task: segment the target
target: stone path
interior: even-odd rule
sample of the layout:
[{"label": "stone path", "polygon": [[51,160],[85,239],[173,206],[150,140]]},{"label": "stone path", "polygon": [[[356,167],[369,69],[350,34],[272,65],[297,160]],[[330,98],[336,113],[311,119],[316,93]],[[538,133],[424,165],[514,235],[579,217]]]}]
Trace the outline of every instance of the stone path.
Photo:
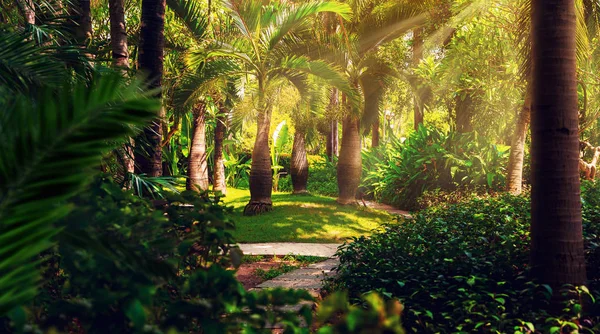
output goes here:
[{"label": "stone path", "polygon": [[329,258],[333,257],[340,244],[328,243],[291,243],[264,243],[240,244],[240,247],[244,254],[251,255],[286,255],[290,254],[295,255],[312,256],[316,256]]}]

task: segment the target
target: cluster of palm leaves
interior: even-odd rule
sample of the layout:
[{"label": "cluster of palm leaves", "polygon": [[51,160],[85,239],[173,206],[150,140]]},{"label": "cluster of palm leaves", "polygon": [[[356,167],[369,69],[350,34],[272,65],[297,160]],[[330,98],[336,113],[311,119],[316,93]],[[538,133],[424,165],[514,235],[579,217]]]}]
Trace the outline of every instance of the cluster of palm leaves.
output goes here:
[{"label": "cluster of palm leaves", "polygon": [[0,145],[0,315],[35,297],[39,276],[38,270],[39,254],[53,246],[60,231],[52,224],[70,212],[71,207],[64,205],[66,200],[79,192],[99,169],[102,157],[123,142],[126,137],[135,133],[135,128],[145,123],[158,110],[159,104],[144,92],[144,84],[139,80],[127,81],[117,73],[78,72],[78,68],[89,68],[88,64],[72,63],[76,59],[86,59],[81,50],[75,51],[78,55],[64,62],[63,51],[69,48],[38,44],[29,32],[11,32],[1,31],[0,37],[0,100],[5,109],[0,116],[0,133],[4,139]]}]

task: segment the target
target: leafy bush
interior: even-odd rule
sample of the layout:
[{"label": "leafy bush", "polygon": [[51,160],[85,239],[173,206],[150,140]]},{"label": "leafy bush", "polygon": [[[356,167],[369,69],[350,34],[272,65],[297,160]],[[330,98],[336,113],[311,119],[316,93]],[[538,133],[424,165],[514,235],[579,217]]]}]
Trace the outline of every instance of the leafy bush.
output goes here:
[{"label": "leafy bush", "polygon": [[416,209],[416,201],[424,191],[437,189],[452,190],[459,188],[471,189],[477,187],[483,187],[496,190],[504,185],[504,169],[508,156],[508,150],[492,144],[485,138],[479,136],[475,133],[445,133],[436,129],[421,126],[404,142],[394,139],[386,146],[363,152],[363,186],[377,199],[407,209]]},{"label": "leafy bush", "polygon": [[[600,209],[600,189],[597,185],[587,184],[584,199],[588,198],[584,206],[584,229],[591,294],[584,288],[576,289],[582,300],[569,301],[561,317],[553,318],[549,311],[549,287],[538,285],[528,279],[530,205],[528,198],[505,195],[493,198],[475,199],[460,204],[430,208],[399,224],[389,225],[384,232],[356,239],[339,250],[340,261],[339,274],[332,282],[332,289],[348,289],[354,298],[368,291],[377,291],[386,296],[400,299],[406,307],[403,321],[406,328],[418,333],[453,332],[469,333],[474,332],[570,332],[569,327],[575,326],[578,330],[592,333],[600,330],[600,310],[595,302],[600,295],[598,281],[600,277],[597,246]],[[581,313],[582,303],[587,303],[586,313]]]},{"label": "leafy bush", "polygon": [[[320,327],[319,333],[343,333],[340,328],[368,329],[373,328],[394,328],[401,334],[399,313],[402,309],[396,301],[394,309],[379,309],[378,297],[370,296],[371,306],[365,310],[349,306],[346,296],[336,295],[326,301],[323,311],[318,314],[319,323],[315,323],[310,305],[304,305],[297,311],[286,311],[285,306],[313,300],[307,291],[278,289],[247,293],[235,277],[235,271],[227,268],[241,264],[241,253],[235,244],[230,232],[234,226],[228,217],[231,210],[220,205],[220,199],[212,195],[187,192],[167,197],[162,209],[155,209],[151,202],[122,189],[108,178],[103,177],[97,179],[83,194],[72,200],[73,212],[61,221],[58,247],[43,255],[41,264],[45,283],[33,303],[13,309],[5,318],[0,317],[0,332],[22,332],[33,333],[57,330],[72,333],[161,333],[192,332],[218,333],[247,332],[251,333],[270,332],[265,326],[279,322],[288,332],[307,333],[309,329],[300,327],[302,322]],[[341,318],[330,319],[332,310],[336,310]],[[315,259],[298,257],[298,261],[311,261]]]}]

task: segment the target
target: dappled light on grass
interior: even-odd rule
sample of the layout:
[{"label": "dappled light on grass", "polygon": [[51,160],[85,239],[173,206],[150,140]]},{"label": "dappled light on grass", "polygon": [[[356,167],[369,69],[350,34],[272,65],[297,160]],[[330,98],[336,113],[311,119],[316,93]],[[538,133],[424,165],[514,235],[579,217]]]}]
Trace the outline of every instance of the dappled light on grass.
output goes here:
[{"label": "dappled light on grass", "polygon": [[234,234],[238,242],[325,242],[340,243],[355,236],[368,235],[385,223],[393,222],[393,218],[388,213],[358,207],[337,205],[334,198],[309,195],[299,196],[286,193],[273,193],[273,212],[253,217],[242,216],[242,211],[249,194],[248,190],[231,189],[224,201],[226,205],[233,206],[234,212],[233,219],[236,223],[236,230]]}]

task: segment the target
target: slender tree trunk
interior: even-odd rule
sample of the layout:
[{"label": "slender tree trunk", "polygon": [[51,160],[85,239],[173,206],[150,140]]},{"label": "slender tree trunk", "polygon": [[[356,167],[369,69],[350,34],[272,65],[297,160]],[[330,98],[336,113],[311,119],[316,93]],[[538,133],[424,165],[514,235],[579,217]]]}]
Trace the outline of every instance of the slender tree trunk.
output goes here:
[{"label": "slender tree trunk", "polygon": [[92,32],[91,9],[91,0],[74,0],[73,5],[73,12],[72,14],[76,17],[75,22],[77,26],[75,30],[75,36],[79,44],[84,45],[88,45],[92,38]]},{"label": "slender tree trunk", "polygon": [[111,44],[113,63],[114,66],[118,68],[123,68],[125,72],[129,67],[129,59],[127,37],[124,13],[124,0],[109,0],[110,30]]},{"label": "slender tree trunk", "polygon": [[456,111],[456,128],[457,132],[462,133],[472,132],[473,130],[472,124],[473,110],[472,111],[473,103],[473,99],[470,93],[467,92],[464,96],[457,95],[455,99],[456,103],[455,105]]},{"label": "slender tree trunk", "polygon": [[342,133],[342,142],[340,154],[337,167],[337,179],[339,191],[337,202],[344,205],[348,204],[352,204],[356,202],[356,194],[360,181],[362,169],[360,134],[360,127],[358,119],[348,114],[344,119]]},{"label": "slender tree trunk", "polygon": [[208,190],[209,184],[206,148],[206,125],[205,127],[206,108],[205,104],[201,103],[194,107],[193,114],[194,115],[192,135],[189,156],[188,169],[187,190],[202,191]]},{"label": "slender tree trunk", "polygon": [[17,0],[16,2],[19,9],[19,10],[23,16],[25,23],[30,24],[35,24],[35,9],[33,0]]},{"label": "slender tree trunk", "polygon": [[379,118],[378,116],[372,126],[372,141],[371,146],[373,147],[377,147],[379,146],[380,138],[380,130],[379,132],[380,124]]},{"label": "slender tree trunk", "polygon": [[[412,60],[413,66],[415,69],[422,60],[423,56],[423,28],[417,28],[413,30]],[[415,95],[413,99],[414,109],[414,129],[417,130],[420,124],[423,124],[424,118],[424,111],[422,97],[420,93],[419,83],[417,81],[416,86],[416,91]]]},{"label": "slender tree trunk", "polygon": [[[122,69],[125,74],[129,68],[129,59],[126,28],[124,13],[124,0],[109,0],[110,29],[111,47],[112,50],[113,66]],[[130,174],[135,172],[135,166],[134,153],[135,141],[130,138],[129,145],[124,146],[125,153],[124,160],[125,168],[126,172]]]},{"label": "slender tree trunk", "polygon": [[[338,121],[334,117],[330,122],[329,130],[327,134],[327,142],[326,153],[329,161],[333,161],[333,157],[338,155]],[[328,108],[330,112],[334,113],[338,109],[339,101],[338,94],[339,94],[338,90],[334,88],[331,92],[329,104]]]},{"label": "slender tree trunk", "polygon": [[298,194],[307,193],[307,186],[309,169],[305,141],[305,132],[301,129],[297,127],[294,137],[293,147],[291,161],[291,175],[293,187],[293,193]]},{"label": "slender tree trunk", "polygon": [[528,84],[523,106],[519,114],[512,140],[508,166],[507,171],[507,188],[508,192],[514,195],[520,195],[522,191],[523,168],[525,143],[530,121],[531,113],[532,85],[530,80]]},{"label": "slender tree trunk", "polygon": [[[165,0],[142,0],[142,8],[138,62],[138,68],[148,76],[149,84],[149,88],[155,88],[160,89],[162,84],[163,68],[164,32]],[[141,173],[145,173],[151,176],[158,176],[162,175],[162,127],[161,123],[164,112],[162,109],[160,114],[153,120],[151,124],[144,129],[144,136],[148,144],[148,156],[140,154],[136,155],[136,162]],[[155,97],[160,98],[162,94],[158,92]]]},{"label": "slender tree trunk", "polygon": [[250,175],[250,189],[251,197],[250,201],[246,206],[244,210],[244,215],[249,216],[261,214],[272,210],[272,202],[271,197],[273,184],[271,162],[269,146],[269,134],[271,118],[269,107],[263,107],[259,114],[257,125],[257,135],[252,154],[252,159]]},{"label": "slender tree trunk", "polygon": [[214,142],[214,166],[213,187],[213,191],[220,192],[225,195],[227,191],[226,186],[225,170],[223,156],[223,147],[225,135],[226,131],[227,113],[224,107],[220,109],[220,114],[217,118],[215,129]]},{"label": "slender tree trunk", "polygon": [[586,271],[583,245],[579,169],[578,103],[576,71],[576,17],[574,0],[534,0],[532,5],[534,82],[531,122],[532,136],[532,182],[531,265],[533,275],[542,283],[549,284],[558,296],[558,288],[565,284],[583,284],[586,280]]}]

